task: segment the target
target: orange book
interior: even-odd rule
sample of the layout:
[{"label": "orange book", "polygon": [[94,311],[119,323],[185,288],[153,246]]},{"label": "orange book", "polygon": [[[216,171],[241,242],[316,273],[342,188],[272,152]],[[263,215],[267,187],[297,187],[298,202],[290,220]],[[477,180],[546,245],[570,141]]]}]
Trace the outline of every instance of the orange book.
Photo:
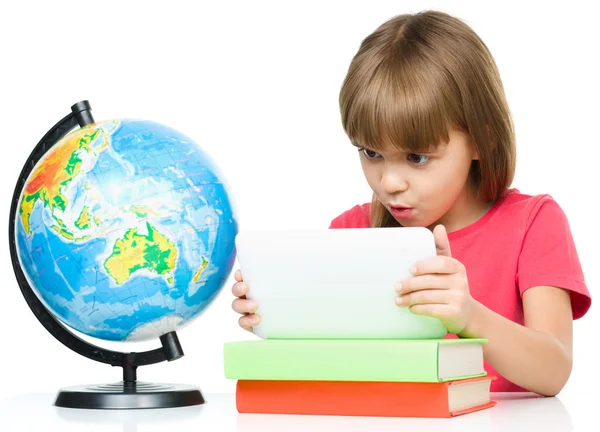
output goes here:
[{"label": "orange book", "polygon": [[490,399],[490,385],[495,376],[484,376],[470,379],[434,383],[412,382],[369,382],[347,381],[288,381],[266,380],[238,380],[236,390],[236,406],[239,413],[291,414],[360,416],[411,417],[444,418],[456,416],[494,406],[495,402]]}]

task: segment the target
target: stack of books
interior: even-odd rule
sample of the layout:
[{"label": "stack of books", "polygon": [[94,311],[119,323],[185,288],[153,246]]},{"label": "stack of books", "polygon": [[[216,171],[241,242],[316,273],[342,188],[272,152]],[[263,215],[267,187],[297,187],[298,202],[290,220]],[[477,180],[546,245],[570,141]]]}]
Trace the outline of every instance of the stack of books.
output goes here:
[{"label": "stack of books", "polygon": [[484,339],[320,340],[298,339],[262,339],[264,340],[229,342],[224,345],[225,378],[236,380],[236,406],[239,413],[293,414],[359,416],[414,417],[451,417],[491,407],[496,403],[490,399],[490,384],[495,377],[487,375],[484,366],[482,343],[488,342]]}]

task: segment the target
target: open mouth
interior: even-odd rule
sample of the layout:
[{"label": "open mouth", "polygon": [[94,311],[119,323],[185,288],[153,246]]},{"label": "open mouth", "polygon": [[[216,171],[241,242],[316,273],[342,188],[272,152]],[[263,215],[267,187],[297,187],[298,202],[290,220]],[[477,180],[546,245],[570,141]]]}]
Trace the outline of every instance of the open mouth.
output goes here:
[{"label": "open mouth", "polygon": [[400,219],[404,219],[409,218],[412,214],[413,210],[412,208],[404,207],[390,207],[390,211],[393,216]]}]

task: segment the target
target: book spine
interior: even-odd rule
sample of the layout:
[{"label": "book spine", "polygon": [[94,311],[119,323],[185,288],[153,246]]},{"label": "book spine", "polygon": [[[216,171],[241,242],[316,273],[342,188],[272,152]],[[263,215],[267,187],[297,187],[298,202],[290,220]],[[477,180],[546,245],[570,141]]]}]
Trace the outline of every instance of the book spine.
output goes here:
[{"label": "book spine", "polygon": [[333,344],[322,343],[314,344],[298,341],[287,343],[262,343],[274,341],[257,341],[258,343],[240,342],[226,343],[224,347],[225,378],[243,380],[301,380],[326,381],[416,382],[438,382],[438,366],[437,343],[425,344],[350,344],[337,343]]},{"label": "book spine", "polygon": [[236,405],[238,412],[245,413],[322,415],[361,416],[414,417],[446,418],[451,416],[448,407],[448,398],[447,383],[422,383],[336,382],[286,381],[252,381],[238,381],[236,392]]}]

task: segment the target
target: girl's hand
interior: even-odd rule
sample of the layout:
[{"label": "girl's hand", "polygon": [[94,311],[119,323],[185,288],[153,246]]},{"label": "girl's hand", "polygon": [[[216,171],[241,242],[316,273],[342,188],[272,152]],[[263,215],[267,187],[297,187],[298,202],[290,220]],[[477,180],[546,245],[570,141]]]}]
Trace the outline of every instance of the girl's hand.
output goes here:
[{"label": "girl's hand", "polygon": [[437,225],[433,231],[437,253],[436,257],[417,262],[411,268],[412,277],[402,281],[395,287],[398,295],[395,299],[396,304],[400,306],[408,306],[413,313],[435,317],[445,325],[449,333],[458,334],[465,329],[473,313],[475,301],[470,294],[465,266],[451,256],[450,245],[444,225]]},{"label": "girl's hand", "polygon": [[258,304],[252,300],[246,299],[246,295],[248,291],[248,285],[243,282],[241,271],[237,270],[234,276],[237,282],[232,286],[232,292],[237,298],[233,300],[232,307],[234,311],[243,315],[238,321],[240,326],[247,331],[253,332],[252,327],[258,325],[260,321],[260,317],[254,314],[258,308]]}]

